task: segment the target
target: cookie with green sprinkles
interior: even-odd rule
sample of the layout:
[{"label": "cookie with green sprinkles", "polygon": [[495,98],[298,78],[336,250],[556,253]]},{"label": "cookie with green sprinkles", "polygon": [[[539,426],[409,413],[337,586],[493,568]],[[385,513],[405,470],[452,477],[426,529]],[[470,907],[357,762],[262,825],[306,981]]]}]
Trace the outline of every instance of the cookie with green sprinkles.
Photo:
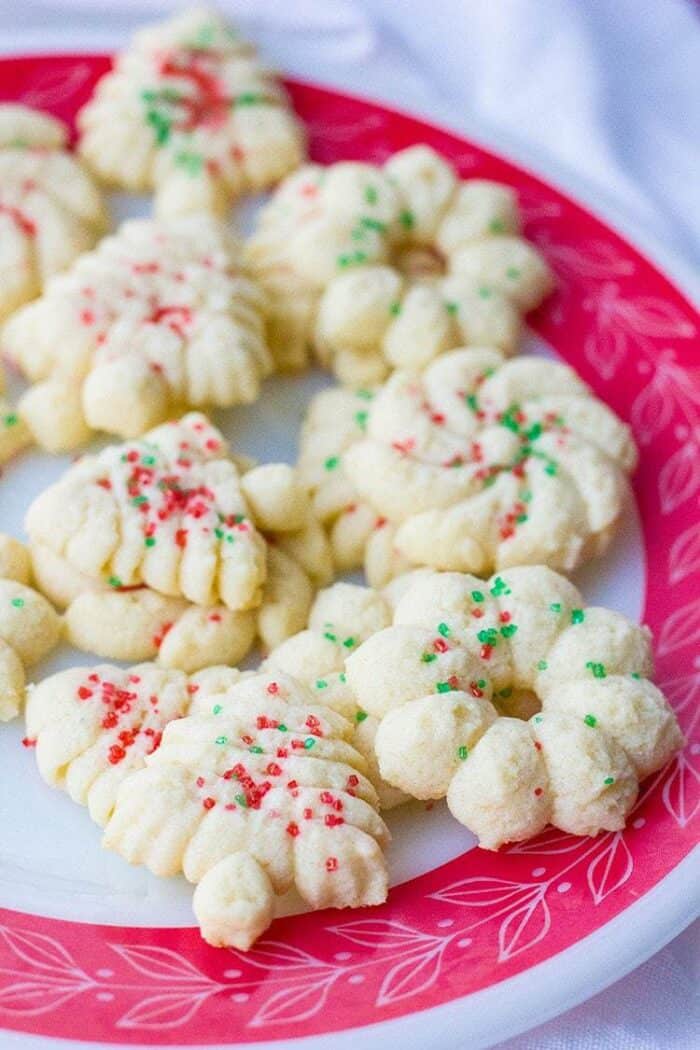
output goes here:
[{"label": "cookie with green sprinkles", "polygon": [[101,181],[132,191],[155,191],[157,213],[170,216],[199,211],[223,212],[242,192],[266,189],[300,164],[305,156],[305,134],[279,78],[259,58],[255,48],[214,10],[194,7],[136,33],[126,50],[118,56],[113,67],[98,83],[92,97],[78,114],[79,152]]}]

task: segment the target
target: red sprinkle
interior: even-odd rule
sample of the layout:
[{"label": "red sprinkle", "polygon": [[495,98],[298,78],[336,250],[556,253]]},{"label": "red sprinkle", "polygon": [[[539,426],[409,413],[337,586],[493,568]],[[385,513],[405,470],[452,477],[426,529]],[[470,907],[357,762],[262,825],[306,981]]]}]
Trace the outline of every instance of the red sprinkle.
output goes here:
[{"label": "red sprinkle", "polygon": [[326,861],[325,865],[327,872],[335,872],[338,868],[338,861],[336,857],[329,857]]},{"label": "red sprinkle", "polygon": [[211,797],[207,797],[203,800],[202,804],[205,809],[208,810],[212,809],[216,803],[215,799]]}]

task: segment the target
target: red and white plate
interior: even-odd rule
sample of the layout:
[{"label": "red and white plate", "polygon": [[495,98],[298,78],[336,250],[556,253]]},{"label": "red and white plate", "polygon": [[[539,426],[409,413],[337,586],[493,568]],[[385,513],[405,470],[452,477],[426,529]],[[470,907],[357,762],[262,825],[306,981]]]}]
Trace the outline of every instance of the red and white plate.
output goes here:
[{"label": "red and white plate", "polygon": [[[617,232],[551,185],[471,141],[371,103],[294,81],[289,90],[310,131],[312,158],[326,163],[342,159],[382,160],[396,150],[421,140],[442,151],[465,175],[498,179],[517,188],[529,236],[540,246],[558,275],[558,291],[531,319],[530,349],[564,358],[634,429],[641,451],[634,496],[612,551],[579,579],[590,602],[606,603],[648,622],[656,636],[657,680],[673,703],[689,741],[682,755],[645,783],[626,831],[582,840],[554,831],[494,855],[474,849],[472,836],[450,821],[442,806],[400,813],[391,819],[397,845],[390,857],[393,888],[385,906],[354,912],[326,912],[280,918],[253,952],[245,954],[207,947],[192,924],[188,892],[181,880],[159,881],[100,851],[98,833],[85,813],[41,783],[16,725],[0,733],[0,1026],[11,1045],[34,1045],[37,1037],[144,1046],[286,1045],[333,1033],[334,1046],[373,1049],[395,1036],[407,1050],[491,1045],[586,998],[637,965],[691,921],[697,907],[693,859],[700,805],[700,364],[697,314],[678,287]],[[0,62],[0,98],[24,101],[70,121],[110,62],[101,55],[11,59]],[[314,373],[304,377],[272,379],[259,406],[220,414],[219,421],[239,449],[270,458],[293,458],[300,403],[327,380]],[[0,478],[0,528],[19,533],[27,501],[64,468],[65,461],[36,453],[20,457]],[[63,653],[41,669],[42,673],[88,657]]]}]

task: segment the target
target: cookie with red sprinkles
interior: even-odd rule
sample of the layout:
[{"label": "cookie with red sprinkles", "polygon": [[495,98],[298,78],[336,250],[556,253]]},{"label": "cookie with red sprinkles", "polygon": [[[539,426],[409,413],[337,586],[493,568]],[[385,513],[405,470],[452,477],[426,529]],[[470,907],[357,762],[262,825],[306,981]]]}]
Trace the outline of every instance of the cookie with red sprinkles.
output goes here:
[{"label": "cookie with red sprinkles", "polygon": [[205,210],[223,212],[241,193],[268,188],[301,163],[305,154],[305,133],[276,74],[258,57],[255,47],[214,10],[198,6],[137,32],[126,50],[116,57],[113,69],[100,80],[91,99],[78,114],[79,151],[100,180],[131,191],[155,191],[156,214],[173,215]]},{"label": "cookie with red sprinkles", "polygon": [[[575,835],[595,835],[601,830],[621,830],[637,796],[639,781],[664,766],[684,741],[670,704],[652,681],[651,632],[609,609],[586,607],[578,591],[566,578],[543,566],[512,567],[486,580],[465,574],[419,571],[393,585],[393,625],[372,635],[346,659],[346,679],[359,707],[380,720],[374,744],[380,773],[390,784],[421,799],[446,798],[453,815],[478,836],[481,847],[491,849],[537,835],[548,823]],[[516,691],[526,691],[537,698],[539,710],[526,720],[499,713]]]},{"label": "cookie with red sprinkles", "polygon": [[92,431],[101,430],[124,438],[137,436],[188,407],[226,407],[254,401],[272,364],[265,339],[265,300],[261,291],[242,269],[240,247],[223,225],[205,213],[167,220],[131,220],[100,242],[97,248],[80,256],[68,271],[52,280],[39,299],[16,312],[3,329],[0,343],[2,350],[33,385],[21,399],[19,409],[39,445],[53,452],[69,450],[88,442]]}]

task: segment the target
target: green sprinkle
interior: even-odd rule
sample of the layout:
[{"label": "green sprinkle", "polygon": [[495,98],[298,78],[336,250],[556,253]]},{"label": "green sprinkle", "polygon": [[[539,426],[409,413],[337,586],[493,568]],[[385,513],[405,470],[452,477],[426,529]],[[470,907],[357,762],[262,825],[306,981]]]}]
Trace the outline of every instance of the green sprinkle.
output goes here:
[{"label": "green sprinkle", "polygon": [[389,310],[390,314],[394,316],[398,316],[401,311],[401,303],[397,301],[390,303]]},{"label": "green sprinkle", "polygon": [[335,469],[339,466],[340,461],[340,457],[336,455],[329,457],[324,461],[324,467],[327,471],[331,471]]},{"label": "green sprinkle", "polygon": [[215,716],[216,715],[220,714],[222,710],[222,705],[218,704],[217,704],[212,708],[212,712]]},{"label": "green sprinkle", "polygon": [[449,301],[444,304],[448,314],[452,316],[456,315],[458,312],[458,304],[452,301]]},{"label": "green sprinkle", "polygon": [[110,586],[114,588],[118,588],[122,587],[122,581],[118,577],[114,576],[110,576],[107,582]]},{"label": "green sprinkle", "polygon": [[561,603],[555,602],[551,603],[549,607],[551,611],[556,613],[560,613],[562,608]]},{"label": "green sprinkle", "polygon": [[471,593],[471,597],[474,602],[479,603],[483,602],[485,599],[484,593],[478,590],[473,590]]},{"label": "green sprinkle", "polygon": [[356,641],[354,637],[349,637],[344,639],[342,643],[344,647],[349,649],[354,647],[356,645]]},{"label": "green sprinkle", "polygon": [[436,689],[437,693],[444,693],[452,691],[453,687],[451,686],[449,682],[438,682],[436,685]]},{"label": "green sprinkle", "polygon": [[496,644],[498,640],[498,632],[496,628],[491,627],[480,630],[477,634],[478,640],[483,644],[491,645],[492,646]]},{"label": "green sprinkle", "polygon": [[539,715],[535,715],[537,716],[534,716],[534,722],[540,724],[543,720],[543,716]]},{"label": "green sprinkle", "polygon": [[571,624],[579,624],[584,622],[585,616],[583,609],[573,609],[571,612]]},{"label": "green sprinkle", "polygon": [[363,722],[369,716],[366,712],[362,710],[358,710],[355,717],[356,722],[359,723]]},{"label": "green sprinkle", "polygon": [[511,405],[501,416],[499,420],[500,425],[517,433],[520,429],[520,425],[515,416],[520,410],[518,405]]},{"label": "green sprinkle", "polygon": [[250,92],[244,92],[237,96],[234,101],[234,105],[249,106],[259,104],[266,100],[262,94]]},{"label": "green sprinkle", "polygon": [[152,536],[146,537],[144,542],[146,547],[151,548],[156,545],[156,538]]},{"label": "green sprinkle", "polygon": [[478,401],[476,395],[472,394],[468,394],[465,398],[466,403],[471,410],[476,413],[478,410]]},{"label": "green sprinkle", "polygon": [[494,581],[493,585],[490,590],[490,592],[493,596],[498,597],[502,595],[507,595],[511,594],[511,590],[508,586],[506,582],[502,577],[498,576]]},{"label": "green sprinkle", "polygon": [[546,660],[542,660],[538,661],[537,666],[538,670],[546,670],[548,666],[548,664]]},{"label": "green sprinkle", "polygon": [[156,461],[155,457],[151,455],[147,455],[142,457],[142,464],[149,466],[155,465]]},{"label": "green sprinkle", "polygon": [[497,234],[505,232],[505,225],[501,219],[493,219],[489,224],[489,229],[491,233]]},{"label": "green sprinkle", "polygon": [[288,731],[288,727],[284,724],[279,724],[277,728],[278,728],[278,731],[282,732],[286,732]]},{"label": "green sprinkle", "polygon": [[224,745],[228,743],[228,738],[224,735],[220,736],[215,739],[215,743],[218,745]]},{"label": "green sprinkle", "polygon": [[139,495],[132,498],[132,504],[138,506],[143,504],[148,501],[146,495]]},{"label": "green sprinkle", "polygon": [[263,748],[259,746],[255,745],[249,748],[249,752],[251,753],[258,754],[262,754],[263,752]]},{"label": "green sprinkle", "polygon": [[509,623],[502,626],[500,630],[501,635],[505,638],[509,638],[513,636],[518,630],[518,625],[511,623]]},{"label": "green sprinkle", "polygon": [[584,723],[590,727],[595,727],[597,723],[596,717],[591,714],[587,714],[583,719]]},{"label": "green sprinkle", "polygon": [[540,422],[535,422],[525,433],[528,440],[531,441],[537,440],[542,434],[542,426]]},{"label": "green sprinkle", "polygon": [[532,492],[529,490],[523,490],[519,495],[519,497],[523,502],[527,503],[531,502],[532,498]]},{"label": "green sprinkle", "polygon": [[405,230],[412,230],[415,224],[415,219],[413,214],[410,210],[405,210],[400,213],[399,220]]},{"label": "green sprinkle", "polygon": [[373,205],[377,204],[378,198],[378,192],[374,186],[366,186],[364,194],[365,200],[368,204]]},{"label": "green sprinkle", "polygon": [[204,164],[204,159],[202,155],[184,151],[177,154],[175,158],[176,165],[186,170],[190,175],[195,176],[201,172]]},{"label": "green sprinkle", "polygon": [[365,409],[354,414],[354,420],[360,428],[364,430],[366,427],[369,414]]},{"label": "green sprinkle", "polygon": [[224,530],[219,527],[215,527],[214,532],[215,536],[219,539],[223,539],[224,535]]},{"label": "green sprinkle", "polygon": [[15,426],[19,422],[19,418],[16,413],[11,413],[4,416],[3,421],[5,426],[9,428]]},{"label": "green sprinkle", "polygon": [[480,287],[478,293],[481,298],[487,299],[491,298],[493,293],[491,289],[486,287]]},{"label": "green sprinkle", "polygon": [[585,666],[589,669],[595,678],[602,679],[606,677],[606,670],[604,664],[598,662],[588,661]]},{"label": "green sprinkle", "polygon": [[468,755],[468,750],[466,746],[460,746],[457,751],[458,757],[461,761],[467,760]]},{"label": "green sprinkle", "polygon": [[343,671],[339,676],[339,681],[343,683],[346,683],[346,675]]},{"label": "green sprinkle", "polygon": [[509,698],[513,693],[512,687],[506,687],[498,692],[497,696],[500,698],[505,699]]},{"label": "green sprinkle", "polygon": [[437,654],[428,652],[424,652],[421,657],[422,662],[427,663],[431,663],[437,659]]},{"label": "green sprinkle", "polygon": [[449,637],[450,633],[451,633],[450,628],[446,622],[442,622],[438,625],[437,630],[440,635],[444,637]]},{"label": "green sprinkle", "polygon": [[638,673],[634,672],[630,674],[630,678],[631,677],[636,680],[640,680],[642,676]]},{"label": "green sprinkle", "polygon": [[363,388],[361,388],[355,391],[355,396],[364,400],[372,400],[374,396],[374,392]]},{"label": "green sprinkle", "polygon": [[476,685],[477,683],[477,687],[482,689],[486,687],[487,682],[483,679],[478,679]]},{"label": "green sprinkle", "polygon": [[522,524],[528,520],[528,515],[524,513],[522,513],[516,516],[516,524]]},{"label": "green sprinkle", "polygon": [[20,597],[16,597],[11,600],[11,605],[17,608],[22,608],[25,603],[24,599]]},{"label": "green sprinkle", "polygon": [[382,233],[386,232],[386,224],[376,219],[367,217],[361,217],[360,222],[361,226]]},{"label": "green sprinkle", "polygon": [[327,631],[323,635],[324,638],[336,644],[338,640],[336,635],[331,632]]},{"label": "green sprinkle", "polygon": [[615,781],[613,776],[612,778],[611,776],[604,779],[603,783],[607,786],[613,785]]},{"label": "green sprinkle", "polygon": [[328,682],[326,680],[322,679],[318,679],[315,684],[316,688],[319,689],[323,689],[327,687],[328,686]]},{"label": "green sprinkle", "polygon": [[316,740],[312,737],[308,737],[304,742],[304,749],[309,750],[314,747]]},{"label": "green sprinkle", "polygon": [[240,794],[235,796],[235,800],[242,808],[247,808],[247,801],[244,795]]},{"label": "green sprinkle", "polygon": [[557,472],[557,465],[553,460],[547,463],[544,469],[546,474],[551,476],[555,476]]},{"label": "green sprinkle", "polygon": [[521,275],[521,271],[517,268],[513,267],[509,267],[506,272],[507,277],[512,280],[518,279]]}]

